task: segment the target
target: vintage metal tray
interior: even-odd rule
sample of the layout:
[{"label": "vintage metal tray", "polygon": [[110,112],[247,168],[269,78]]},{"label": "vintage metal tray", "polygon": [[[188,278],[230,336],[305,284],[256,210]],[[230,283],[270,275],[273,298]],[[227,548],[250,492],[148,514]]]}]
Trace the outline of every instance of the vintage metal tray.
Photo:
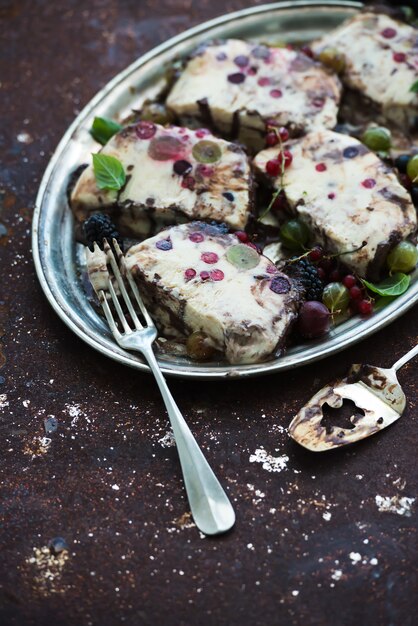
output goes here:
[{"label": "vintage metal tray", "polygon": [[[310,2],[296,1],[277,3],[246,9],[217,18],[187,31],[148,52],[115,78],[91,100],[69,128],[56,149],[43,178],[38,194],[33,224],[33,253],[36,270],[42,287],[51,305],[66,324],[89,345],[118,362],[143,370],[148,369],[139,356],[124,351],[115,344],[105,323],[90,304],[82,278],[83,262],[82,246],[74,242],[73,221],[66,199],[66,188],[69,176],[76,167],[87,160],[89,154],[99,148],[88,133],[94,116],[123,118],[129,114],[131,108],[138,108],[142,100],[157,93],[163,84],[165,67],[176,56],[185,55],[200,42],[217,37],[234,37],[271,43],[308,41],[331,29],[362,7],[360,2]],[[385,308],[375,313],[368,319],[353,318],[333,329],[326,338],[293,347],[283,356],[261,364],[234,366],[223,363],[197,364],[182,358],[165,356],[159,358],[164,373],[180,377],[209,378],[241,377],[259,375],[292,368],[318,360],[365,338],[401,315],[418,300],[418,276],[414,275],[410,289]]]}]

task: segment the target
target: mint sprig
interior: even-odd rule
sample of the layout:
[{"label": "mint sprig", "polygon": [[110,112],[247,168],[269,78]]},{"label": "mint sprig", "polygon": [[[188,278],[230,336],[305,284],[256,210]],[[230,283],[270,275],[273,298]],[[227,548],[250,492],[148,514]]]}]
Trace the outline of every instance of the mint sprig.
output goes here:
[{"label": "mint sprig", "polygon": [[418,93],[418,80],[416,80],[411,86],[409,91],[414,93]]},{"label": "mint sprig", "polygon": [[93,166],[98,188],[104,190],[120,190],[124,185],[126,181],[126,175],[121,162],[115,157],[99,153],[97,154],[93,154]]},{"label": "mint sprig", "polygon": [[396,273],[377,284],[371,283],[361,278],[362,282],[369,290],[382,296],[398,296],[404,293],[408,288],[410,283],[411,277],[403,273]]},{"label": "mint sprig", "polygon": [[118,132],[122,129],[122,126],[116,122],[107,118],[95,117],[91,128],[90,133],[95,140],[101,144],[104,145]]}]

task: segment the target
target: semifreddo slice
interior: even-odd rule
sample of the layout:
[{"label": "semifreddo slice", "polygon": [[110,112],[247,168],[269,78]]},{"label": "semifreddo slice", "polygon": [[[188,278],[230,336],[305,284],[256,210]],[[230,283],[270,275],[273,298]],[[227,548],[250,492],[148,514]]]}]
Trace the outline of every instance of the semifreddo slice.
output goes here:
[{"label": "semifreddo slice", "polygon": [[[286,337],[297,315],[300,297],[298,288],[289,277],[278,271],[274,264],[249,245],[243,244],[235,234],[229,234],[224,226],[195,222],[172,227],[133,247],[126,254],[126,261],[139,287],[140,292],[149,311],[164,336],[188,336],[195,332],[203,332],[214,348],[223,354],[231,364],[255,363],[272,357],[283,349]],[[100,266],[100,258],[95,264],[91,258],[90,267]]]},{"label": "semifreddo slice", "polygon": [[70,204],[77,219],[82,222],[90,213],[104,210],[110,214],[123,234],[146,237],[163,225],[197,219],[205,219],[223,222],[235,229],[243,229],[246,225],[252,206],[253,180],[247,155],[242,147],[214,136],[205,129],[192,130],[175,126],[163,127],[147,121],[142,121],[137,124],[128,126],[112,137],[99,154],[114,157],[122,164],[126,177],[126,184],[119,190],[99,189],[92,164],[82,172],[71,193]]},{"label": "semifreddo slice", "polygon": [[[284,170],[283,176],[269,177],[271,185],[276,188],[283,187],[290,210],[309,228],[312,242],[320,244],[330,253],[345,254],[341,259],[357,276],[378,279],[388,253],[399,242],[413,233],[417,226],[417,218],[410,194],[399,182],[394,172],[363,144],[353,137],[327,130],[311,133],[300,139],[290,140],[283,145],[292,155],[291,165]],[[268,176],[268,162],[277,158],[278,148],[270,148],[259,153],[254,160],[256,168],[261,175]]]},{"label": "semifreddo slice", "polygon": [[[418,79],[418,32],[416,28],[393,19],[387,15],[365,12],[356,15],[311,45],[315,54],[319,55],[326,49],[334,49],[344,56],[345,67],[340,77],[345,84],[364,96],[370,101],[374,103],[385,119],[395,123],[405,131],[417,129],[418,117],[418,94],[411,89]],[[360,107],[366,104],[359,103]]]},{"label": "semifreddo slice", "polygon": [[266,129],[268,125],[287,126],[292,135],[299,135],[315,128],[332,128],[336,125],[341,86],[338,78],[330,74],[319,64],[301,52],[284,48],[271,48],[233,39],[202,46],[189,61],[168,96],[166,104],[180,119],[184,125],[208,124],[222,135],[235,138],[254,149],[261,149],[264,144]]}]

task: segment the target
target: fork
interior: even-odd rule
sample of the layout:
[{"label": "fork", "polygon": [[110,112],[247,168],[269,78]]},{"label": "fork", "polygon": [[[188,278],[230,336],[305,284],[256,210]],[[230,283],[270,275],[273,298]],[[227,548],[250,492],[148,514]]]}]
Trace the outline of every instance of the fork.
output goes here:
[{"label": "fork", "polygon": [[[107,287],[123,331],[119,330],[111,310],[104,289],[98,290],[98,296],[111,331],[116,341],[123,349],[139,351],[145,358],[156,380],[166,407],[176,443],[191,512],[197,527],[206,535],[215,535],[227,532],[235,524],[235,513],[226,494],[204,456],[176,404],[158,364],[152,345],[157,336],[157,329],[145,306],[117,241],[113,238],[113,246],[118,258],[118,263],[109,242],[104,238],[104,251],[107,263],[113,269],[113,279],[107,271]],[[146,325],[142,324],[135,310],[134,304],[126,288],[122,273],[126,278]],[[128,324],[120,303],[117,290],[123,298],[132,321],[133,328]]]}]

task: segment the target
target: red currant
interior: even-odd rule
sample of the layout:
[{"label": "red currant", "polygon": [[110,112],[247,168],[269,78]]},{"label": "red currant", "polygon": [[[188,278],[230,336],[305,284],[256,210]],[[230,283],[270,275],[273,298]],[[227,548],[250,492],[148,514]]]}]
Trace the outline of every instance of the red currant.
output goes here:
[{"label": "red currant", "polygon": [[353,300],[359,300],[362,296],[362,291],[360,287],[356,285],[355,285],[349,289],[350,294],[350,298]]},{"label": "red currant", "polygon": [[372,303],[368,300],[360,300],[357,305],[358,310],[360,314],[365,316],[371,314],[373,310]]},{"label": "red currant", "polygon": [[293,160],[293,156],[289,150],[283,150],[283,151],[279,153],[278,158],[277,158],[280,165],[281,165],[283,161],[284,159],[284,167],[287,168],[290,166]]},{"label": "red currant", "polygon": [[279,176],[281,168],[279,161],[277,159],[268,160],[265,167],[266,171],[270,176],[275,177]]},{"label": "red currant", "polygon": [[314,261],[318,261],[322,258],[323,254],[323,251],[321,247],[317,246],[316,246],[309,252],[309,256],[310,260]]},{"label": "red currant", "polygon": [[352,275],[349,274],[345,276],[342,281],[345,287],[346,287],[349,289],[350,289],[356,285],[356,278]]},{"label": "red currant", "polygon": [[279,139],[275,131],[269,131],[266,136],[266,144],[268,147],[272,147],[276,145],[279,141]]},{"label": "red currant", "polygon": [[341,274],[339,270],[337,269],[335,269],[330,272],[330,278],[331,282],[339,282],[341,279]]},{"label": "red currant", "polygon": [[317,273],[319,277],[321,280],[325,280],[326,274],[325,270],[321,267],[317,267]]},{"label": "red currant", "polygon": [[238,231],[235,233],[238,239],[243,243],[247,243],[249,240],[249,238],[246,232],[242,231]]},{"label": "red currant", "polygon": [[278,132],[280,139],[284,142],[286,142],[289,138],[289,131],[284,127],[280,127]]}]

